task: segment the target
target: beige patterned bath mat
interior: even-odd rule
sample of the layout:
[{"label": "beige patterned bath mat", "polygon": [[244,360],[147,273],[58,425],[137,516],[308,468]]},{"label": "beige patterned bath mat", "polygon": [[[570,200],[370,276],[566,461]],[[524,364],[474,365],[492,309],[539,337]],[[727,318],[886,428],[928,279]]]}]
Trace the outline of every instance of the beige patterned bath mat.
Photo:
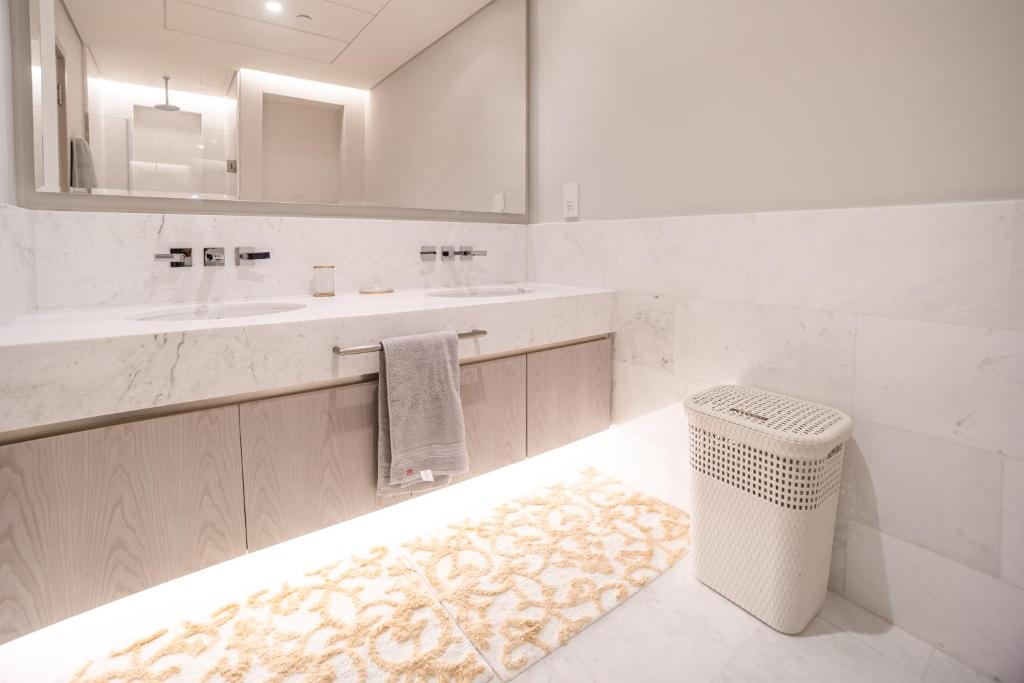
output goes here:
[{"label": "beige patterned bath mat", "polygon": [[385,548],[305,574],[297,580],[223,606],[204,619],[159,631],[81,667],[73,681],[107,683],[154,681],[359,681],[471,683],[512,677],[562,645],[680,559],[688,550],[688,516],[667,503],[631,490],[591,469],[576,482],[551,486],[496,508],[486,519],[449,526],[435,537],[403,543],[404,558]]},{"label": "beige patterned bath mat", "polygon": [[557,648],[677,562],[688,551],[688,515],[665,502],[631,490],[593,470],[587,470],[580,482],[547,487],[541,492],[498,507],[486,520],[450,526],[449,532],[435,538],[418,539],[403,546],[461,628],[504,681],[509,679]]},{"label": "beige patterned bath mat", "polygon": [[88,663],[73,680],[105,683],[155,681],[388,681],[393,682],[438,681],[456,683],[494,680],[491,671],[413,570],[386,549],[374,548],[369,556],[312,571],[295,584],[255,593],[242,602],[225,605],[204,620],[152,634],[101,661]]}]

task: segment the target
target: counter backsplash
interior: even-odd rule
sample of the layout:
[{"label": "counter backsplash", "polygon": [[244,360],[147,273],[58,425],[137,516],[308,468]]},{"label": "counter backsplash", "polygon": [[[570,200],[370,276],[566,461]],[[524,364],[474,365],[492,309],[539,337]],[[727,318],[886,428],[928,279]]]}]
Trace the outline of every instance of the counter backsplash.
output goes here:
[{"label": "counter backsplash", "polygon": [[[29,310],[155,303],[177,303],[305,294],[312,292],[313,264],[336,265],[336,291],[354,291],[364,286],[414,288],[520,281],[526,279],[526,229],[521,225],[349,219],[32,211],[0,206],[0,258],[17,260],[16,268],[3,267],[3,273],[15,272],[18,284],[0,296],[0,323]],[[423,245],[471,246],[487,250],[489,255],[470,259],[422,261],[418,253]],[[171,268],[168,263],[154,262],[154,255],[179,247],[192,247],[194,264],[191,268]],[[272,253],[269,260],[235,267],[234,248],[242,246]],[[202,248],[223,246],[226,258],[224,267],[203,267]]]}]

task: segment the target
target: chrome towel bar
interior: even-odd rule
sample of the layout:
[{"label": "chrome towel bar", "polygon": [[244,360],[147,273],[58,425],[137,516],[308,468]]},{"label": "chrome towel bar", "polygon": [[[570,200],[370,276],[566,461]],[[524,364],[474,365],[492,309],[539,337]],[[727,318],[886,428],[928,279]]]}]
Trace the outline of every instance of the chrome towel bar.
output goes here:
[{"label": "chrome towel bar", "polygon": [[[344,356],[376,352],[380,351],[382,347],[380,342],[377,343],[346,348],[342,348],[338,346],[334,346],[332,350],[335,355]],[[487,330],[475,329],[465,332],[459,332],[457,335],[460,340],[465,339],[482,337],[487,335]]]}]

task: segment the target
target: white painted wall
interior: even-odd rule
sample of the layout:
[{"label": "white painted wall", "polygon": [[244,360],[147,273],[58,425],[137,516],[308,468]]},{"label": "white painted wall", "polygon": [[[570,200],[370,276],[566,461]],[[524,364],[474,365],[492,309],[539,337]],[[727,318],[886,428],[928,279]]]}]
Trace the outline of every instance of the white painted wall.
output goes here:
[{"label": "white painted wall", "polygon": [[1024,4],[1018,0],[833,0],[730,1],[650,0],[640,3],[609,0],[531,0],[531,207],[535,221],[560,220],[562,182],[580,180],[583,218],[609,218],[1024,197]]},{"label": "white painted wall", "polygon": [[342,200],[359,201],[363,198],[366,91],[314,81],[245,69],[239,72],[239,129],[239,199],[260,200],[263,192],[263,99],[265,94],[289,97],[344,106],[345,111],[342,132]]},{"label": "white painted wall", "polygon": [[13,205],[17,203],[15,176],[12,77],[12,62],[10,32],[10,0],[0,0],[0,204]]},{"label": "white painted wall", "polygon": [[367,130],[366,185],[368,202],[388,206],[491,211],[494,193],[505,193],[505,211],[525,213],[526,85],[526,3],[522,0],[496,0],[411,60],[370,91]]}]

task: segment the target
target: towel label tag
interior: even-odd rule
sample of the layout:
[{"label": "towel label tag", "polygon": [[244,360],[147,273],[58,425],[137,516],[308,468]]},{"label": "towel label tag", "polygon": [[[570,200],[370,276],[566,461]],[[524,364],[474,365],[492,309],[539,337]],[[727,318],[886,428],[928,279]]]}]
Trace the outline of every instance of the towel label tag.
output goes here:
[{"label": "towel label tag", "polygon": [[431,469],[427,469],[425,470],[421,470],[420,473],[421,479],[426,482],[434,482],[434,477]]}]

